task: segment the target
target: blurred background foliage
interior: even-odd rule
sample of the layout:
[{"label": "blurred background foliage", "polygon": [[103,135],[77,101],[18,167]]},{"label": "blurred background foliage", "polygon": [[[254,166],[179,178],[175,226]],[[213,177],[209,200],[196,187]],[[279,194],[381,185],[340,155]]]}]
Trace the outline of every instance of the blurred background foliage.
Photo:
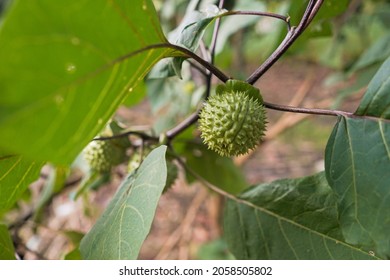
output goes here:
[{"label": "blurred background foliage", "polygon": [[[390,53],[390,2],[386,0],[345,0],[337,1],[327,0],[316,17],[305,33],[294,44],[283,58],[290,57],[317,63],[335,70],[324,80],[329,86],[356,75],[355,82],[348,88],[340,91],[340,98],[355,92],[364,87]],[[282,40],[286,31],[286,27],[284,23],[271,18],[250,16],[231,16],[223,18],[216,48],[216,64],[238,79],[246,77],[261,62],[267,58]],[[229,0],[224,2],[226,10],[252,10],[272,12],[291,16],[291,25],[296,25],[308,1],[291,0],[277,1],[249,1]],[[165,1],[153,0],[159,12],[162,24],[166,34],[178,25],[186,12],[187,6],[192,6],[201,10],[217,2],[208,0],[204,1],[194,1],[172,0]],[[208,28],[205,38],[211,38],[212,28]]]}]

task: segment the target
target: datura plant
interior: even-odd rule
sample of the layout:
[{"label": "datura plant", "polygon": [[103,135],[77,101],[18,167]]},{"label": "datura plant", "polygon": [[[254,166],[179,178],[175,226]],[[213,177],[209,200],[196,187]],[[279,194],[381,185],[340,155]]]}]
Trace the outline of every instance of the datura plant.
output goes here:
[{"label": "datura plant", "polygon": [[[0,73],[0,259],[23,258],[33,243],[36,256],[50,258],[53,251],[62,252],[67,248],[74,248],[65,258],[94,259],[137,259],[146,239],[157,211],[180,205],[187,229],[195,211],[205,206],[203,196],[219,195],[226,200],[211,211],[214,219],[223,224],[223,238],[231,254],[238,259],[390,259],[390,81],[390,53],[384,51],[387,40],[374,40],[374,35],[387,34],[386,9],[379,9],[383,15],[375,19],[373,27],[355,35],[370,37],[360,40],[366,43],[376,42],[356,64],[338,68],[361,72],[367,90],[354,113],[330,108],[306,108],[291,106],[303,96],[291,90],[286,98],[278,94],[277,104],[269,102],[271,93],[258,82],[294,44],[296,48],[288,54],[302,56],[310,46],[310,56],[321,54],[321,61],[328,55],[347,49],[339,45],[348,40],[357,41],[351,30],[340,28],[355,11],[366,12],[382,1],[315,0],[299,1],[234,1],[72,0],[63,1],[43,0],[26,1],[19,0],[0,7]],[[276,134],[292,126],[281,118],[280,125],[275,125],[270,110],[281,111],[287,115],[296,113],[327,116],[336,120],[324,152],[324,170],[307,177],[248,184],[246,175],[237,163],[250,157],[233,158],[244,154],[262,155],[261,144],[268,132],[267,140],[272,141]],[[50,241],[37,245],[37,235],[52,225],[49,213],[59,213],[58,202],[80,198],[84,200],[68,205],[83,206],[83,211],[76,212],[88,220],[65,249],[46,250]],[[158,207],[160,197],[167,194],[171,199],[181,196],[182,182],[208,188],[211,192],[200,192],[191,203],[166,203]],[[108,185],[113,196],[98,204],[95,194]],[[353,55],[335,55],[331,61],[342,61],[348,57],[356,58],[358,50],[353,47]],[[331,35],[338,44],[328,48],[329,40],[322,37]],[[35,181],[42,186],[28,194],[28,188]],[[189,239],[174,234],[178,246]],[[134,108],[142,99],[147,99],[146,106]],[[260,170],[269,158],[262,156]],[[95,203],[104,208],[92,212]],[[265,10],[284,11],[284,16]],[[181,250],[157,248],[160,252]],[[56,195],[64,195],[61,200],[54,199]],[[372,20],[364,14],[364,22]],[[374,77],[367,86],[367,77]],[[229,49],[222,47],[230,41]],[[244,65],[251,56],[250,65]]]}]

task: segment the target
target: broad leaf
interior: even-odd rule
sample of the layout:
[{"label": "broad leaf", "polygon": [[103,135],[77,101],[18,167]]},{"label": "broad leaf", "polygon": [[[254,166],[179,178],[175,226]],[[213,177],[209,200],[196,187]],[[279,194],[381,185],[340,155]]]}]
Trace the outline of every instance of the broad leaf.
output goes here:
[{"label": "broad leaf", "polygon": [[314,176],[297,179],[287,179],[259,185],[247,190],[236,200],[229,200],[226,207],[225,216],[225,235],[231,251],[239,259],[368,259],[372,258],[368,253],[348,244],[343,240],[337,217],[338,215],[335,195],[327,184],[324,173],[320,173]]},{"label": "broad leaf", "polygon": [[83,239],[81,243],[80,249],[83,259],[136,259],[142,244],[149,232],[157,205],[160,196],[165,185],[167,172],[166,164],[165,160],[166,146],[162,146],[152,151],[143,162],[138,170],[127,177],[103,214],[91,230]]},{"label": "broad leaf", "polygon": [[390,179],[389,175],[390,165],[390,109],[390,99],[388,94],[390,89],[390,58],[382,66],[369,85],[366,93],[356,113],[358,116],[349,118],[340,117],[329,140],[326,151],[326,172],[329,183],[338,196],[338,203],[340,215],[340,223],[346,242],[353,244],[357,244],[366,250],[371,250],[378,256],[384,258],[390,258],[390,222],[389,218],[390,212]]},{"label": "broad leaf", "polygon": [[389,175],[390,165],[390,122],[382,120],[340,118],[329,140],[326,151],[326,170],[329,183],[337,194],[340,214],[340,222],[346,242],[361,246],[365,249],[373,251],[376,255],[386,258],[390,258],[390,222],[388,218],[390,214],[390,179]]},{"label": "broad leaf", "polygon": [[371,81],[358,109],[356,112],[356,115],[365,116],[372,116],[386,119],[390,119],[390,60],[390,56],[383,64],[378,71],[374,77]]},{"label": "broad leaf", "polygon": [[194,82],[191,79],[189,67],[182,67],[183,79],[181,79],[174,77],[163,79],[147,79],[147,89],[148,97],[153,114],[154,113],[156,120],[152,128],[157,135],[173,127],[195,110],[199,103],[199,102],[205,91],[204,86],[196,87]]},{"label": "broad leaf", "polygon": [[135,88],[133,88],[133,90],[123,102],[123,105],[130,107],[134,106],[138,104],[145,98],[146,94],[146,86],[144,81],[140,82],[139,82]]},{"label": "broad leaf", "polygon": [[28,160],[21,156],[11,155],[5,155],[4,153],[0,153],[0,213],[3,212],[13,206],[16,201],[20,199],[20,198],[31,182],[38,179],[40,170],[43,164],[36,162],[32,162]]},{"label": "broad leaf", "polygon": [[8,230],[7,226],[0,224],[0,260],[15,260],[15,253],[13,244],[10,236]]},{"label": "broad leaf", "polygon": [[38,0],[23,1],[15,0],[0,29],[0,59],[2,66],[0,70],[0,146],[12,153],[25,154],[31,158],[47,160],[61,164],[69,164],[81,150],[104,126],[119,105],[158,60],[170,53],[167,48],[153,49],[132,56],[128,55],[149,45],[167,42],[162,32],[151,0],[112,1],[94,0],[70,0],[66,1]]},{"label": "broad leaf", "polygon": [[[194,52],[197,50],[205,32],[206,27],[217,17],[221,15],[226,10],[220,10],[217,6],[211,5],[204,11],[188,10],[185,16],[179,26],[168,35],[169,41],[176,45],[186,48]],[[179,76],[181,79],[181,70],[182,64],[185,58],[181,57],[176,57],[174,58],[168,58],[161,60],[151,72],[148,78],[163,78],[175,75]]]}]

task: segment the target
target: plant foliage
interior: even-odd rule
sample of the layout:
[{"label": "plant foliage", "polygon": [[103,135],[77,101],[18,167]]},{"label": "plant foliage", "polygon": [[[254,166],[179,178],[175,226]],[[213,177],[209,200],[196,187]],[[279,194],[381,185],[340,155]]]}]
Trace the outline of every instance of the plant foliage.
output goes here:
[{"label": "plant foliage", "polygon": [[[159,200],[167,183],[167,164],[179,164],[189,182],[199,181],[227,199],[223,218],[224,236],[231,252],[237,259],[390,259],[390,91],[389,24],[390,7],[386,1],[364,1],[357,7],[346,1],[260,1],[250,4],[238,1],[232,9],[246,9],[250,11],[229,11],[217,6],[203,7],[204,1],[191,1],[179,25],[176,14],[167,9],[176,1],[160,3],[161,22],[152,0],[89,0],[80,1],[14,0],[1,7],[0,30],[0,213],[0,259],[15,259],[17,255],[13,243],[21,223],[12,219],[11,210],[18,212],[30,184],[41,176],[45,183],[37,203],[30,203],[32,213],[21,220],[32,219],[39,224],[54,196],[65,190],[71,177],[81,171],[83,177],[71,184],[79,185],[74,200],[86,195],[113,179],[111,169],[103,175],[90,173],[91,168],[80,156],[84,148],[107,124],[116,126],[119,131],[98,141],[120,139],[127,143],[123,158],[137,154],[139,167],[124,175],[117,191],[102,215],[87,233],[67,234],[71,238],[77,236],[74,247],[64,259],[137,259],[142,245],[151,228]],[[255,87],[251,95],[270,110],[337,116],[337,121],[325,149],[325,170],[311,176],[256,184],[248,188],[245,176],[229,157],[221,157],[201,144],[197,125],[200,108],[217,92],[232,86],[228,80],[234,78],[220,70],[214,62],[226,56],[225,66],[235,61],[240,78],[244,75],[245,60],[264,61],[242,84],[253,84],[283,55],[298,55],[332,67],[338,71],[331,79],[346,79],[355,74],[358,81],[337,97],[338,104],[356,89],[367,87],[356,113],[329,109],[301,108],[269,103],[265,94],[261,99]],[[151,130],[120,126],[115,113],[121,104],[131,107],[147,95],[156,118]],[[51,167],[49,175],[41,174],[43,166],[48,163]],[[218,77],[223,84],[215,88],[213,76]],[[234,99],[236,107],[240,107],[240,100]]]}]

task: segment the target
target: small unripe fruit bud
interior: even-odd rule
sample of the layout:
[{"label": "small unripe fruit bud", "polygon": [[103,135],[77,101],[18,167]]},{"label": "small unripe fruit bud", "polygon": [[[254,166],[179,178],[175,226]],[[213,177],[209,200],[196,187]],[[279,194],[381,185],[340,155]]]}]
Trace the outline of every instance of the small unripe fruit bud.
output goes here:
[{"label": "small unripe fruit bud", "polygon": [[123,162],[126,158],[126,151],[124,147],[116,145],[112,140],[97,140],[89,143],[84,150],[84,158],[89,164],[92,169],[100,173],[106,173],[110,171],[112,167],[117,165]]},{"label": "small unripe fruit bud", "polygon": [[263,136],[266,128],[266,112],[258,89],[244,82],[233,80],[229,80],[226,84],[218,87],[216,95],[210,97],[200,113],[199,120],[201,136],[205,144],[212,150],[223,156],[236,156],[247,153],[250,150],[255,148]]}]

